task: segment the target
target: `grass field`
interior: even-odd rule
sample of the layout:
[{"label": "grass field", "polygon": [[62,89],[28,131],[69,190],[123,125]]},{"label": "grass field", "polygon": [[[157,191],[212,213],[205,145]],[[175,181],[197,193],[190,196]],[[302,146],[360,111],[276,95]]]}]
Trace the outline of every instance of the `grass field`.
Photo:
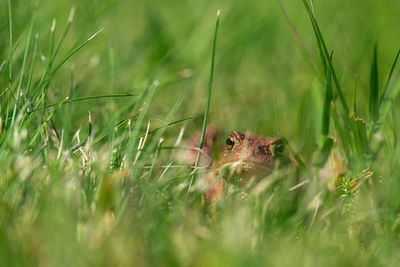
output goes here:
[{"label": "grass field", "polygon": [[[400,219],[399,102],[400,72],[397,60],[400,46],[400,1],[315,1],[312,7],[308,1],[221,1],[156,1],[80,0],[40,1],[0,0],[0,200],[0,262],[5,266],[352,266],[397,266],[400,259]],[[185,140],[202,128],[208,99],[210,103],[207,119],[223,131],[221,139],[233,129],[252,132],[264,136],[284,136],[297,157],[300,165],[276,170],[262,182],[242,188],[233,187],[215,207],[202,204],[203,187],[199,186],[202,175],[192,175],[193,168],[184,165],[175,159],[184,144],[179,135]],[[217,10],[221,11],[217,36],[215,41]],[[214,69],[210,70],[213,48],[215,52]],[[197,178],[188,191],[191,177]]]}]

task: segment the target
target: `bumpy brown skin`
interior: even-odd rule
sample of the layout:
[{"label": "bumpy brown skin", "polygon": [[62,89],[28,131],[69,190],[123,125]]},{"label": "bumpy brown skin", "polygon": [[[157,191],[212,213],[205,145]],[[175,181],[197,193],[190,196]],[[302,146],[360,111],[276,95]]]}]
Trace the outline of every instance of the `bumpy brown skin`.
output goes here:
[{"label": "bumpy brown skin", "polygon": [[[229,171],[231,179],[229,180],[239,185],[243,185],[253,178],[257,181],[267,176],[278,158],[284,163],[290,161],[286,151],[277,151],[277,146],[284,146],[282,138],[276,137],[261,137],[251,134],[245,134],[237,131],[233,131],[228,138],[231,145],[225,144],[224,148],[220,152],[218,161],[212,164],[215,173],[211,173],[206,178],[209,187],[206,191],[206,197],[207,201],[215,201],[221,199],[224,185],[224,178],[216,179],[221,173]],[[218,131],[214,126],[206,129],[206,140],[203,145],[203,150],[211,159],[214,144],[218,134]],[[199,143],[198,138],[192,138],[190,142],[191,146],[195,146],[197,140],[197,147]],[[212,166],[209,163],[208,167]],[[212,147],[209,146],[211,143]]]},{"label": "bumpy brown skin", "polygon": [[259,166],[270,168],[272,167],[274,158],[276,156],[272,148],[272,146],[276,144],[282,140],[278,137],[272,137],[268,138],[256,136],[251,134],[244,134],[240,132],[233,130],[230,137],[234,137],[235,143],[231,149],[229,149],[226,146],[219,156],[218,164],[218,168],[228,163],[240,162],[245,166],[249,164],[249,167],[254,167]]}]

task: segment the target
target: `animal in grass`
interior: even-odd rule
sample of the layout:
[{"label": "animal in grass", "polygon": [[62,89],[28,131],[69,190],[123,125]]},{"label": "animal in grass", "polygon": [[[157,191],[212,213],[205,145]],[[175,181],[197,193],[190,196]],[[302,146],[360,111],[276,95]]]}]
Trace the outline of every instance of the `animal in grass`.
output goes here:
[{"label": "animal in grass", "polygon": [[[248,133],[244,133],[233,130],[230,135],[226,137],[225,142],[219,153],[218,160],[213,161],[213,152],[219,132],[216,127],[207,127],[205,134],[199,163],[199,167],[205,168],[214,170],[205,176],[205,178],[208,188],[205,193],[207,202],[216,201],[222,198],[223,190],[226,182],[232,183],[238,186],[242,186],[251,181],[257,182],[269,175],[274,167],[278,165],[283,166],[294,161],[292,157],[288,151],[286,142],[283,138],[277,137],[263,137]],[[187,143],[188,147],[196,148],[200,146],[201,132],[194,135]],[[186,161],[190,164],[194,165],[197,157],[197,149],[191,149],[186,155]]]}]

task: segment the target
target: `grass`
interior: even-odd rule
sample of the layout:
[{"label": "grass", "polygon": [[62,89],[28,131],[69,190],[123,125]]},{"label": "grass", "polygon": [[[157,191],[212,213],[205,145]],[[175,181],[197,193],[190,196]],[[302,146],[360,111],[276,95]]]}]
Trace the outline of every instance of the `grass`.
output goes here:
[{"label": "grass", "polygon": [[[400,226],[398,127],[399,73],[398,61],[400,37],[393,26],[398,24],[398,3],[367,0],[361,4],[342,0],[329,3],[302,1],[212,1],[168,1],[61,1],[56,5],[50,1],[4,1],[0,17],[0,193],[0,260],[6,265],[75,266],[99,265],[272,266],[390,266],[398,263]],[[178,161],[177,156],[184,147],[183,141],[209,124],[220,126],[223,136],[233,129],[253,132],[260,135],[285,137],[299,166],[275,170],[264,181],[241,188],[231,186],[216,207],[203,204],[202,169],[193,177],[193,168]],[[214,15],[220,8],[221,17]]]},{"label": "grass", "polygon": [[212,90],[212,86],[214,70],[215,58],[215,52],[216,48],[217,36],[219,24],[220,10],[218,10],[217,13],[217,17],[215,29],[213,45],[212,52],[211,63],[210,76],[209,80],[208,89],[207,100],[205,109],[202,129],[201,136],[200,140],[197,154],[193,173],[189,183],[188,190],[190,191],[191,187],[193,184],[195,180],[196,176],[196,172],[200,161],[201,151],[203,147],[204,141],[204,137],[206,132],[210,103]]}]

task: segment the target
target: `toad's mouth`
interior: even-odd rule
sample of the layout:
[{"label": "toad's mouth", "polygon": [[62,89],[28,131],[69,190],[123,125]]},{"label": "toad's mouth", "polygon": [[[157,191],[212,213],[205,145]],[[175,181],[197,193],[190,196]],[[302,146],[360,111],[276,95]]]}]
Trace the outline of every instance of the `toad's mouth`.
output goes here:
[{"label": "toad's mouth", "polygon": [[263,162],[244,160],[240,160],[238,161],[225,163],[218,168],[218,172],[222,174],[226,178],[230,181],[230,178],[234,178],[232,181],[238,182],[242,184],[252,180],[258,181],[268,176],[272,171],[272,166],[267,165]]}]

